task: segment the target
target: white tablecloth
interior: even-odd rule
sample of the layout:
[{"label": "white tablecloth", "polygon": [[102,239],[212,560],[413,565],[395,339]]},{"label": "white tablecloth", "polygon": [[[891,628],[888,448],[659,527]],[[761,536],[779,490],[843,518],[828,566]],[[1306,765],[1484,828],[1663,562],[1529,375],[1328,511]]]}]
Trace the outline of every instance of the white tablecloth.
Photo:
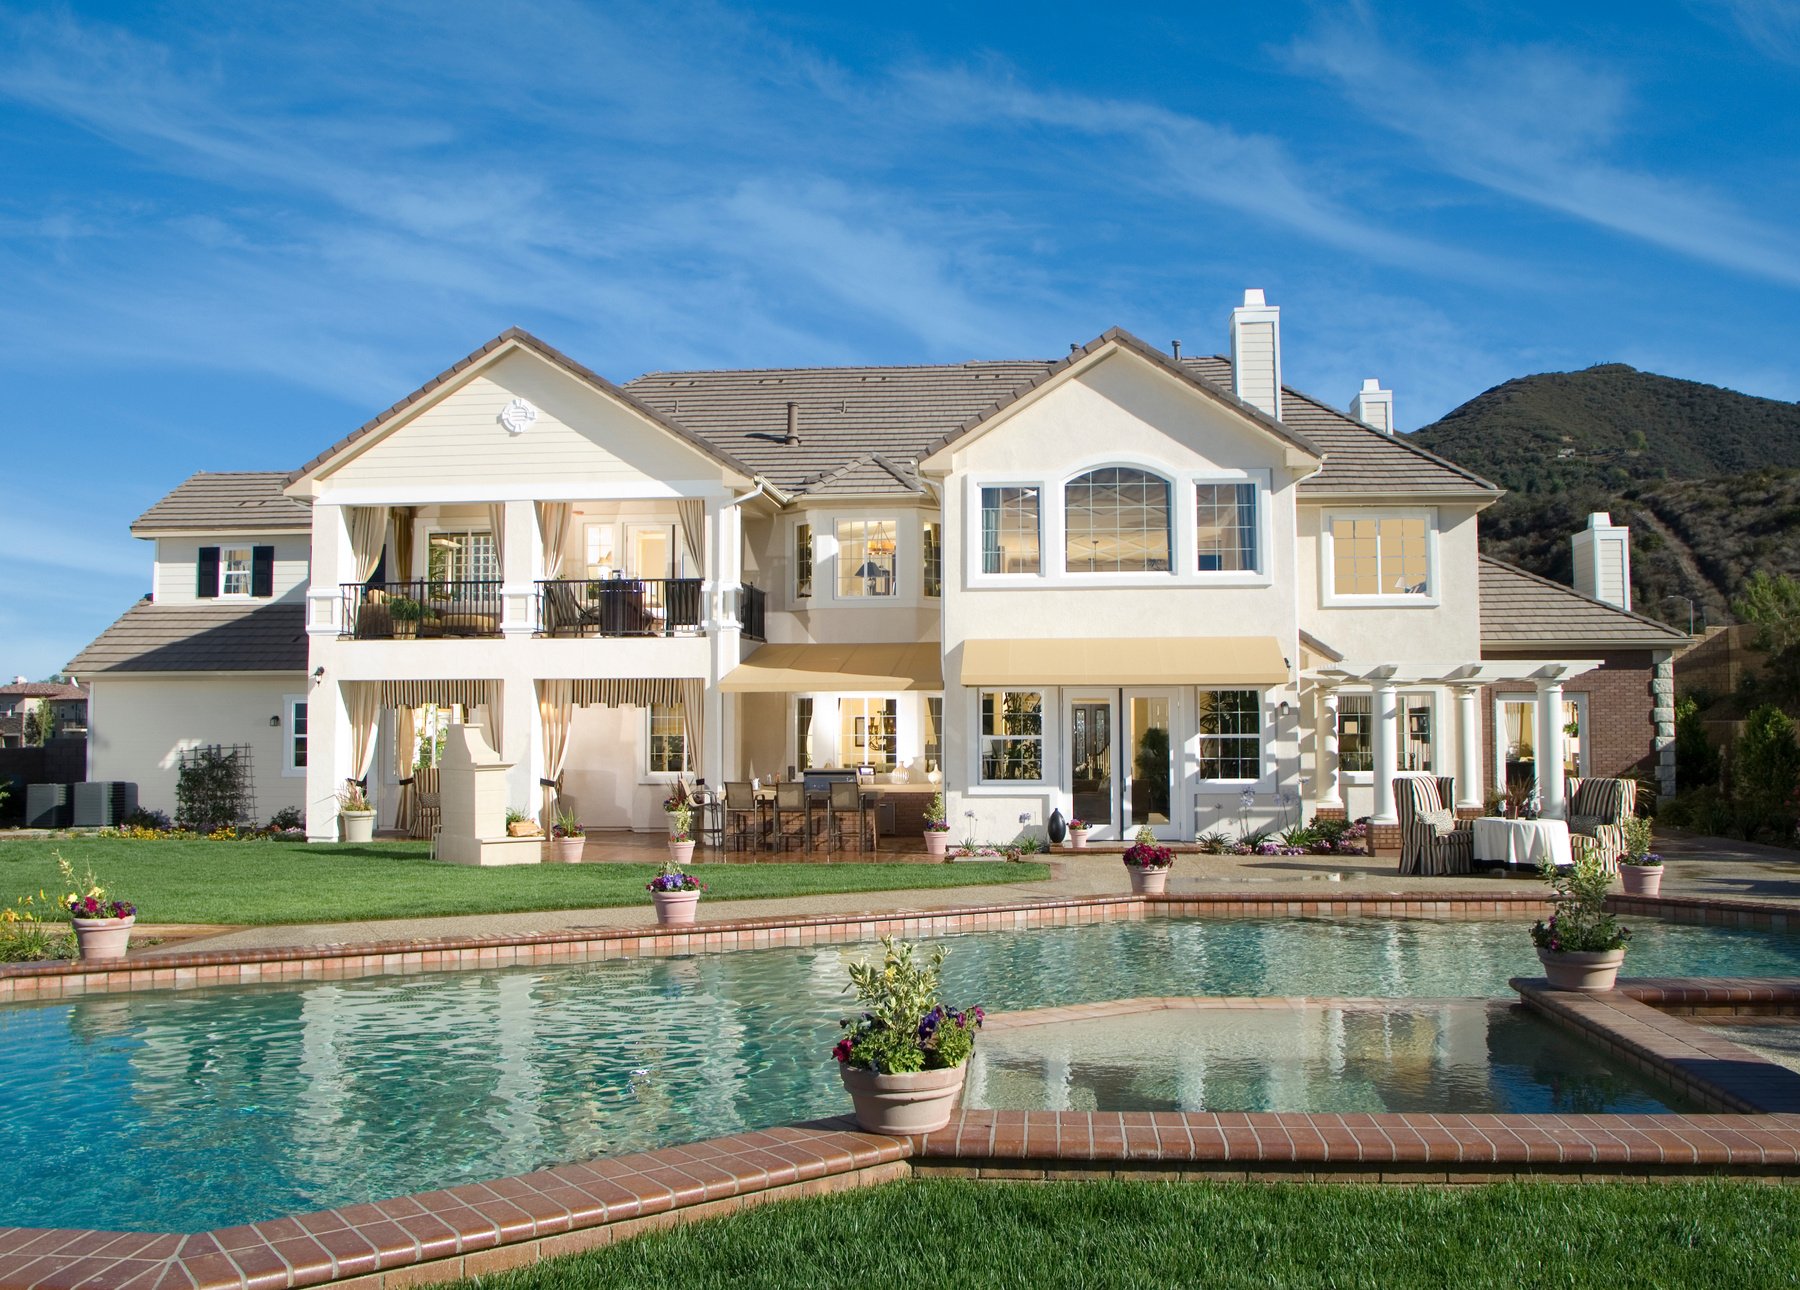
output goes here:
[{"label": "white tablecloth", "polygon": [[1518,820],[1487,816],[1473,820],[1473,854],[1476,861],[1541,868],[1547,860],[1560,866],[1572,864],[1570,836],[1566,823],[1559,820]]}]

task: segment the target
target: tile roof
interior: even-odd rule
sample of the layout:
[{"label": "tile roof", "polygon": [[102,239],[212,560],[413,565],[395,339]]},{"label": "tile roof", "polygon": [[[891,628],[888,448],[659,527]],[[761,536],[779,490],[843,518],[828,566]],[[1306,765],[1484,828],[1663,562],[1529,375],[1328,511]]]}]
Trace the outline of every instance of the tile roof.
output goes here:
[{"label": "tile roof", "polygon": [[83,700],[88,697],[86,688],[80,685],[58,682],[25,682],[0,685],[0,699],[50,699],[54,701],[69,700]]},{"label": "tile roof", "polygon": [[242,532],[309,531],[311,524],[310,506],[303,501],[282,495],[286,472],[196,472],[134,521],[130,531],[139,537],[179,531]]},{"label": "tile roof", "polygon": [[1486,649],[1522,648],[1545,643],[1569,645],[1675,649],[1690,640],[1682,631],[1641,615],[1624,611],[1584,595],[1567,586],[1486,556],[1480,558],[1479,591],[1482,646]]},{"label": "tile roof", "polygon": [[277,601],[250,609],[194,603],[162,605],[140,600],[69,663],[67,671],[87,679],[98,673],[213,671],[305,671],[308,657],[303,604],[297,601]]}]

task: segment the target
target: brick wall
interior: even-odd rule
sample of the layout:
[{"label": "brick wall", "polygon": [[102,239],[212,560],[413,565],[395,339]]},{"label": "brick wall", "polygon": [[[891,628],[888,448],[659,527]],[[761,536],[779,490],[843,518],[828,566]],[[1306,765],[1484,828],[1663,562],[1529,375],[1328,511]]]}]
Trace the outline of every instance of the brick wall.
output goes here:
[{"label": "brick wall", "polygon": [[[1564,687],[1565,697],[1587,695],[1588,774],[1601,777],[1653,776],[1657,762],[1651,685],[1654,659],[1650,651],[1630,651],[1609,655],[1601,668],[1575,678]],[[1486,687],[1482,696],[1484,791],[1495,782],[1495,695],[1520,692],[1515,687]]]}]

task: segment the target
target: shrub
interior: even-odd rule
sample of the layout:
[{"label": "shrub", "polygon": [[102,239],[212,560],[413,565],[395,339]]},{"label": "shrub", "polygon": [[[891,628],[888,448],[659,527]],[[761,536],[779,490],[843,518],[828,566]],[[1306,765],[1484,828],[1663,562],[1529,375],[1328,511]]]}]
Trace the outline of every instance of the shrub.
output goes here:
[{"label": "shrub", "polygon": [[169,815],[161,811],[140,807],[130,812],[120,820],[119,825],[122,830],[147,830],[165,833],[173,828]]},{"label": "shrub", "polygon": [[277,812],[271,817],[268,827],[269,831],[290,831],[304,828],[303,812],[298,807],[287,807]]},{"label": "shrub", "polygon": [[1541,949],[1571,952],[1596,952],[1624,948],[1632,933],[1603,908],[1613,879],[1596,853],[1586,850],[1569,866],[1546,865],[1542,875],[1555,894],[1557,908],[1548,920],[1537,922],[1531,930],[1532,941]]},{"label": "shrub", "polygon": [[850,987],[866,1010],[859,1017],[840,1021],[844,1034],[832,1051],[837,1062],[887,1075],[961,1066],[973,1051],[974,1031],[981,1026],[984,1014],[980,1007],[961,1010],[948,1007],[938,997],[941,967],[947,952],[943,945],[935,946],[924,963],[918,962],[915,946],[884,936],[882,963],[862,961],[849,965]]},{"label": "shrub", "polygon": [[1722,761],[1719,750],[1708,740],[1700,714],[1702,705],[1697,697],[1682,696],[1675,705],[1676,764],[1677,786],[1682,791],[1718,786]]},{"label": "shrub", "polygon": [[1751,712],[1736,746],[1733,762],[1734,797],[1744,824],[1752,831],[1766,829],[1774,832],[1777,838],[1784,841],[1793,835],[1795,793],[1800,784],[1800,744],[1796,741],[1793,721],[1774,705],[1764,705]]}]

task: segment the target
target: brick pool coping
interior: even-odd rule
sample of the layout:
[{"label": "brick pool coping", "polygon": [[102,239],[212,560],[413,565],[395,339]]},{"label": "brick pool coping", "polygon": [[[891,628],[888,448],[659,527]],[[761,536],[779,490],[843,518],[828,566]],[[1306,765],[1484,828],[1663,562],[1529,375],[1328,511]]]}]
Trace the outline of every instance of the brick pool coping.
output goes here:
[{"label": "brick pool coping", "polygon": [[[641,927],[585,928],[539,933],[219,951],[185,951],[104,963],[57,962],[0,965],[0,1003],[45,1000],[99,993],[226,986],[580,962],[865,941],[889,934],[909,938],[975,931],[1035,928],[1154,917],[1209,918],[1302,917],[1335,918],[1535,919],[1550,908],[1544,895],[1519,893],[1443,897],[1342,894],[1326,898],[1233,894],[1080,897],[881,913],[776,916],[757,919],[705,921],[688,928]],[[1670,921],[1777,931],[1800,929],[1800,907],[1694,898],[1614,897],[1609,902],[1623,916],[1652,916]]]}]

